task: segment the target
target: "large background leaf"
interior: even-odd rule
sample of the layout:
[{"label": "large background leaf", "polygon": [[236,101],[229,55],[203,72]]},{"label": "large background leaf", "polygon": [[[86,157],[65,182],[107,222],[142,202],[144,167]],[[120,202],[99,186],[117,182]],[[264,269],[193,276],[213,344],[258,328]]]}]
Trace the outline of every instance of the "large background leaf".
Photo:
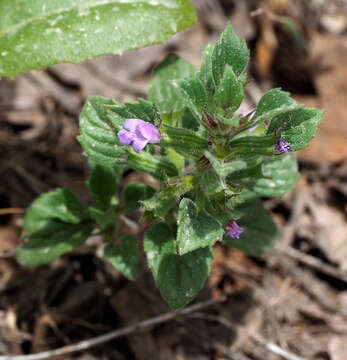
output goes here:
[{"label": "large background leaf", "polygon": [[163,42],[175,33],[185,29],[195,23],[196,17],[194,10],[189,0],[163,0],[157,1],[147,0],[36,0],[1,0],[0,5],[0,76],[8,76],[13,77],[31,69],[40,69],[56,63],[65,62],[80,62],[99,55],[108,54],[120,54],[128,50],[141,48],[148,45]]}]

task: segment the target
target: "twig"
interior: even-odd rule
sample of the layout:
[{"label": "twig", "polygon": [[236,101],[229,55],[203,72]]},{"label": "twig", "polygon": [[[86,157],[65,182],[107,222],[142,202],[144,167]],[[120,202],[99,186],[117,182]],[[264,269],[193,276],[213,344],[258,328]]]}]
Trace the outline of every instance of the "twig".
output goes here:
[{"label": "twig", "polygon": [[55,81],[45,72],[30,72],[24,76],[32,83],[38,87],[44,89],[46,93],[53,97],[56,101],[70,113],[75,115],[79,113],[80,107],[80,99],[78,95],[67,91],[67,89],[62,87]]},{"label": "twig", "polygon": [[110,86],[130,94],[134,95],[138,97],[146,98],[147,94],[141,87],[135,85],[129,81],[127,82],[120,80],[111,73],[105,70],[100,66],[96,63],[89,63],[91,62],[85,64],[85,67],[94,75],[98,77],[106,84]]},{"label": "twig", "polygon": [[122,214],[119,218],[122,223],[128,228],[129,232],[133,235],[138,235],[140,232],[140,226],[134,221],[127,217],[123,215]]},{"label": "twig", "polygon": [[259,7],[261,8],[259,8],[251,12],[250,16],[253,17],[255,17],[266,14],[270,20],[283,24],[284,24],[288,21],[288,17],[284,16],[281,16],[274,13],[268,9]]},{"label": "twig", "polygon": [[330,265],[325,263],[321,260],[310,255],[304,253],[293,248],[288,247],[284,249],[275,249],[275,253],[277,251],[286,255],[294,259],[319,271],[325,274],[336,278],[345,282],[347,282],[347,273]]},{"label": "twig", "polygon": [[225,301],[226,297],[222,295],[221,297],[196,304],[180,310],[174,311],[148,319],[133,325],[119,329],[103,335],[101,335],[91,339],[82,341],[75,344],[62,347],[57,349],[29,355],[9,356],[0,356],[0,360],[37,360],[50,359],[56,356],[61,356],[89,349],[104,343],[130,334],[138,331],[142,331],[154,326],[167,322],[181,316],[183,316],[191,313]]},{"label": "twig", "polygon": [[252,338],[265,347],[270,351],[275,354],[280,356],[287,360],[306,360],[305,358],[297,356],[298,355],[293,354],[273,343],[267,341],[259,335],[255,334],[253,334]]},{"label": "twig", "polygon": [[26,211],[24,209],[18,208],[2,208],[4,209],[0,209],[0,216],[4,215],[15,214],[22,214]]},{"label": "twig", "polygon": [[[256,341],[265,347],[270,351],[275,354],[281,356],[287,360],[307,360],[294,354],[293,354],[273,343],[269,342],[259,335],[254,333],[249,335]],[[201,313],[195,313],[188,317],[195,318],[199,318],[220,323],[228,329],[236,331],[235,326],[230,322],[226,319],[219,316],[208,315]]]},{"label": "twig", "polygon": [[305,207],[307,203],[307,191],[303,190],[298,190],[295,195],[292,213],[288,223],[283,231],[281,235],[281,240],[277,249],[282,250],[288,248],[292,242],[301,216],[302,216]]}]

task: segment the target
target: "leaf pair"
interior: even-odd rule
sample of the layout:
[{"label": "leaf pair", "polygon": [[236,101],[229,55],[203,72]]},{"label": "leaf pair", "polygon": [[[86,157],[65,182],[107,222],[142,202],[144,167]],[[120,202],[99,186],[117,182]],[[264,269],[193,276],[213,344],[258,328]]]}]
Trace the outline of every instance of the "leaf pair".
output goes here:
[{"label": "leaf pair", "polygon": [[282,138],[290,144],[293,151],[301,150],[307,146],[314,136],[318,126],[322,120],[325,111],[313,108],[306,108],[292,99],[287,92],[284,92],[278,89],[272,89],[263,96],[260,100],[254,117],[252,126],[265,120],[270,122],[266,132],[267,135],[273,135],[277,138]]},{"label": "leaf pair", "polygon": [[146,233],[144,241],[144,246],[147,257],[148,264],[153,273],[154,279],[162,295],[172,308],[178,308],[182,307],[193,299],[202,287],[210,272],[213,255],[212,247],[207,247],[193,251],[181,256],[176,253],[174,246],[175,240],[175,236],[167,225],[162,222],[151,227]]},{"label": "leaf pair", "polygon": [[66,252],[70,251],[83,244],[93,230],[93,226],[92,222],[88,220],[83,206],[71,191],[67,189],[59,189],[54,191],[43,194],[33,202],[25,218],[24,227],[29,233],[29,239],[17,252],[17,259],[22,263],[28,265],[36,265],[50,262]]}]

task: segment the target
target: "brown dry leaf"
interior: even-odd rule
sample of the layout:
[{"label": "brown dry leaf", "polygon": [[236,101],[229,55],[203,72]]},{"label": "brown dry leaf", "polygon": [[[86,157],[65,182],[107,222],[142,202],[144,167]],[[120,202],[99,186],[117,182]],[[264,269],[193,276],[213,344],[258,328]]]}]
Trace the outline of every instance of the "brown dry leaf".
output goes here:
[{"label": "brown dry leaf", "polygon": [[256,52],[255,50],[256,58],[256,64],[257,70],[262,78],[269,78],[271,73],[271,67],[273,60],[275,51],[277,44],[271,46],[267,40],[270,37],[275,39],[273,32],[271,27],[267,27],[265,31],[268,35],[264,34],[259,40],[256,45]]},{"label": "brown dry leaf", "polygon": [[347,75],[347,43],[346,39],[333,36],[315,33],[312,37],[311,48],[311,54],[312,62],[315,67],[315,73],[314,82],[318,92],[318,97],[296,97],[297,100],[307,105],[325,109],[326,113],[323,121],[320,126],[316,137],[310,144],[310,146],[299,153],[299,157],[309,160],[337,162],[347,158],[347,85],[346,81]]},{"label": "brown dry leaf", "polygon": [[344,214],[332,207],[316,204],[315,207],[315,214],[314,214],[317,230],[314,239],[318,246],[323,250],[325,254],[331,261],[336,263],[340,266],[342,270],[347,270],[347,223]]},{"label": "brown dry leaf", "polygon": [[16,250],[20,243],[20,240],[18,228],[12,226],[9,226],[5,227],[1,227],[0,230],[0,258],[2,257],[6,257],[13,256]]},{"label": "brown dry leaf", "polygon": [[329,352],[331,356],[332,360],[347,360],[347,336],[337,336],[333,338],[332,339],[329,344]]},{"label": "brown dry leaf", "polygon": [[40,110],[36,109],[28,110],[27,109],[23,111],[19,110],[8,111],[7,116],[7,122],[14,126],[25,128],[27,127],[27,129],[20,132],[20,137],[24,140],[28,140],[36,138],[43,133],[44,130],[47,125],[47,119]]},{"label": "brown dry leaf", "polygon": [[345,13],[338,12],[330,14],[328,13],[323,14],[321,18],[321,22],[325,29],[327,29],[330,33],[335,34],[341,34],[347,27],[347,17]]}]

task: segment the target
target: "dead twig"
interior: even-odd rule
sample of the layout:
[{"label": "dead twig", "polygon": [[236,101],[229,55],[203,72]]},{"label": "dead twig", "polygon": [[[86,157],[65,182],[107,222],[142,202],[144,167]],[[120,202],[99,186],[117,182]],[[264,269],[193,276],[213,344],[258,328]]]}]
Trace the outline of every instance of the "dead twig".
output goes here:
[{"label": "dead twig", "polygon": [[273,353],[282,357],[287,360],[306,360],[305,358],[301,357],[289,352],[288,351],[273,343],[269,342],[261,336],[257,334],[253,334],[252,336],[255,341],[256,341],[267,349]]},{"label": "dead twig", "polygon": [[[254,340],[259,343],[271,352],[282,357],[287,360],[307,360],[304,358],[296,355],[290,352],[271,342],[269,342],[260,335],[254,333],[249,336]],[[196,313],[189,316],[191,318],[199,318],[204,319],[210,321],[214,321],[219,323],[224,326],[230,330],[236,331],[235,326],[229,321],[223,317],[204,314],[202,313]],[[227,353],[232,359],[233,352],[229,348],[224,348],[228,350]]]},{"label": "dead twig", "polygon": [[280,254],[284,254],[291,258],[296,260],[301,263],[311,267],[325,274],[333,277],[342,281],[347,282],[347,273],[341,270],[323,262],[323,261],[315,257],[306,254],[300,251],[289,247],[284,249],[274,250],[280,253]]},{"label": "dead twig", "polygon": [[194,312],[225,301],[227,297],[222,296],[220,297],[196,304],[180,310],[174,311],[145,320],[136,324],[125,327],[97,337],[53,350],[45,351],[40,353],[28,355],[10,356],[6,355],[4,356],[0,356],[0,360],[37,360],[50,359],[56,356],[61,356],[81,351],[86,350],[104,343],[139,331],[143,331],[153,326],[161,324],[172,320],[178,317],[187,315]]},{"label": "dead twig", "polygon": [[281,251],[288,248],[292,242],[300,219],[304,211],[307,201],[308,196],[306,190],[298,190],[295,195],[292,212],[291,216],[288,223],[283,231],[281,235],[281,240],[279,244],[278,249]]},{"label": "dead twig", "polygon": [[287,23],[289,18],[285,16],[281,16],[274,13],[268,9],[259,7],[261,8],[259,8],[251,12],[250,15],[252,17],[256,17],[262,15],[266,15],[271,21],[276,22],[283,24]]},{"label": "dead twig", "polygon": [[20,208],[2,208],[4,209],[0,209],[0,216],[4,215],[17,214],[24,214],[25,210]]},{"label": "dead twig", "polygon": [[101,66],[96,63],[86,63],[85,65],[92,74],[102,80],[106,84],[114,88],[119,89],[124,92],[129,93],[137,97],[147,98],[147,93],[141,87],[137,86],[129,81],[127,82],[120,80],[109,72],[104,70],[102,66]]}]

